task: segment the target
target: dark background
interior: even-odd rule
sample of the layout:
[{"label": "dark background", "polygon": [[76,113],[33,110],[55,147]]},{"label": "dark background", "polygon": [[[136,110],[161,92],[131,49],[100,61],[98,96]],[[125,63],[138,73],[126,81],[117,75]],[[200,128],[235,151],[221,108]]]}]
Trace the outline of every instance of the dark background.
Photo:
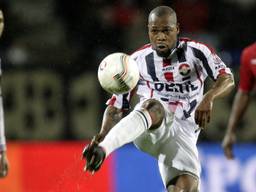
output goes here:
[{"label": "dark background", "polygon": [[[254,42],[256,38],[256,2],[252,0],[218,0],[214,1],[200,0],[153,1],[147,0],[79,0],[74,1],[62,0],[0,0],[0,6],[4,13],[5,19],[5,28],[3,36],[0,42],[0,49],[2,61],[3,75],[2,87],[4,100],[6,135],[8,140],[61,140],[88,139],[98,132],[100,125],[105,102],[109,96],[99,86],[97,79],[97,67],[101,60],[107,55],[113,52],[121,52],[130,53],[148,42],[147,29],[147,16],[154,7],[160,5],[168,5],[176,10],[181,28],[181,36],[190,38],[204,42],[215,48],[218,54],[233,71],[237,82],[239,78],[238,73],[240,54],[243,48]],[[220,141],[225,131],[235,91],[228,98],[217,101],[214,107],[214,117],[207,130],[202,133],[200,140],[209,141]],[[238,137],[239,141],[252,141],[256,139],[255,102],[252,101],[244,118],[239,125],[240,129]],[[254,92],[251,97],[255,98]]]}]

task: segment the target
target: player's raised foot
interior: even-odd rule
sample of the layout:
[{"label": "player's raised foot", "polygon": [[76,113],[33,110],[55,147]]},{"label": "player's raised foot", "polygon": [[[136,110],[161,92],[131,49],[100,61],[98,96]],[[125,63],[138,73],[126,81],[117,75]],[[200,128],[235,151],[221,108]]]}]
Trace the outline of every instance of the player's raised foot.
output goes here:
[{"label": "player's raised foot", "polygon": [[90,144],[86,146],[85,147],[83,151],[83,160],[84,158],[86,160],[86,164],[84,170],[84,171],[88,171],[92,173],[93,173],[99,170],[106,156],[105,150],[101,147],[96,144]]}]

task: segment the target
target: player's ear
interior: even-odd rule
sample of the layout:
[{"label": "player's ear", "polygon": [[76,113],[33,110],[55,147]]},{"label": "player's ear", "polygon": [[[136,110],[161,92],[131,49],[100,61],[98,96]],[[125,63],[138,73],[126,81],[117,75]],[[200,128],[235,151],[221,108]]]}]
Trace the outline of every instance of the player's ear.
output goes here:
[{"label": "player's ear", "polygon": [[181,33],[180,32],[180,24],[178,23],[176,24],[177,34]]}]

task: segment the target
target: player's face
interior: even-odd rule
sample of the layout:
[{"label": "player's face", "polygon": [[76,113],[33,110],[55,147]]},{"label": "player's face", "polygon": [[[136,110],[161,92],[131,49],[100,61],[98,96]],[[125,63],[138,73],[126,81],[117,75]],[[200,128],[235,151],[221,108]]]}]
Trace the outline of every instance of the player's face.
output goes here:
[{"label": "player's face", "polygon": [[1,37],[3,30],[4,26],[4,22],[3,13],[0,9],[0,37]]},{"label": "player's face", "polygon": [[179,28],[176,22],[176,19],[171,15],[167,15],[159,17],[153,14],[150,19],[148,24],[148,28],[149,38],[152,46],[156,51],[159,56],[163,57],[167,57],[170,55],[171,51],[176,45],[177,40],[177,36],[179,32]]}]

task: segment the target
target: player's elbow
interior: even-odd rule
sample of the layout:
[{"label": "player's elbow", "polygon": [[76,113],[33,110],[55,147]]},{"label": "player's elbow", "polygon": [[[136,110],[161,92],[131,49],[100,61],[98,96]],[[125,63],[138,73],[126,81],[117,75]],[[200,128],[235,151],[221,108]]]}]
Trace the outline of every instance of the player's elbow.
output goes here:
[{"label": "player's elbow", "polygon": [[235,85],[234,76],[232,74],[228,74],[224,76],[225,80],[226,84],[225,82],[226,86],[226,90],[229,94],[235,87]]},{"label": "player's elbow", "polygon": [[234,89],[235,88],[235,84],[234,77],[233,75],[230,75],[229,80],[230,87],[230,91]]}]

